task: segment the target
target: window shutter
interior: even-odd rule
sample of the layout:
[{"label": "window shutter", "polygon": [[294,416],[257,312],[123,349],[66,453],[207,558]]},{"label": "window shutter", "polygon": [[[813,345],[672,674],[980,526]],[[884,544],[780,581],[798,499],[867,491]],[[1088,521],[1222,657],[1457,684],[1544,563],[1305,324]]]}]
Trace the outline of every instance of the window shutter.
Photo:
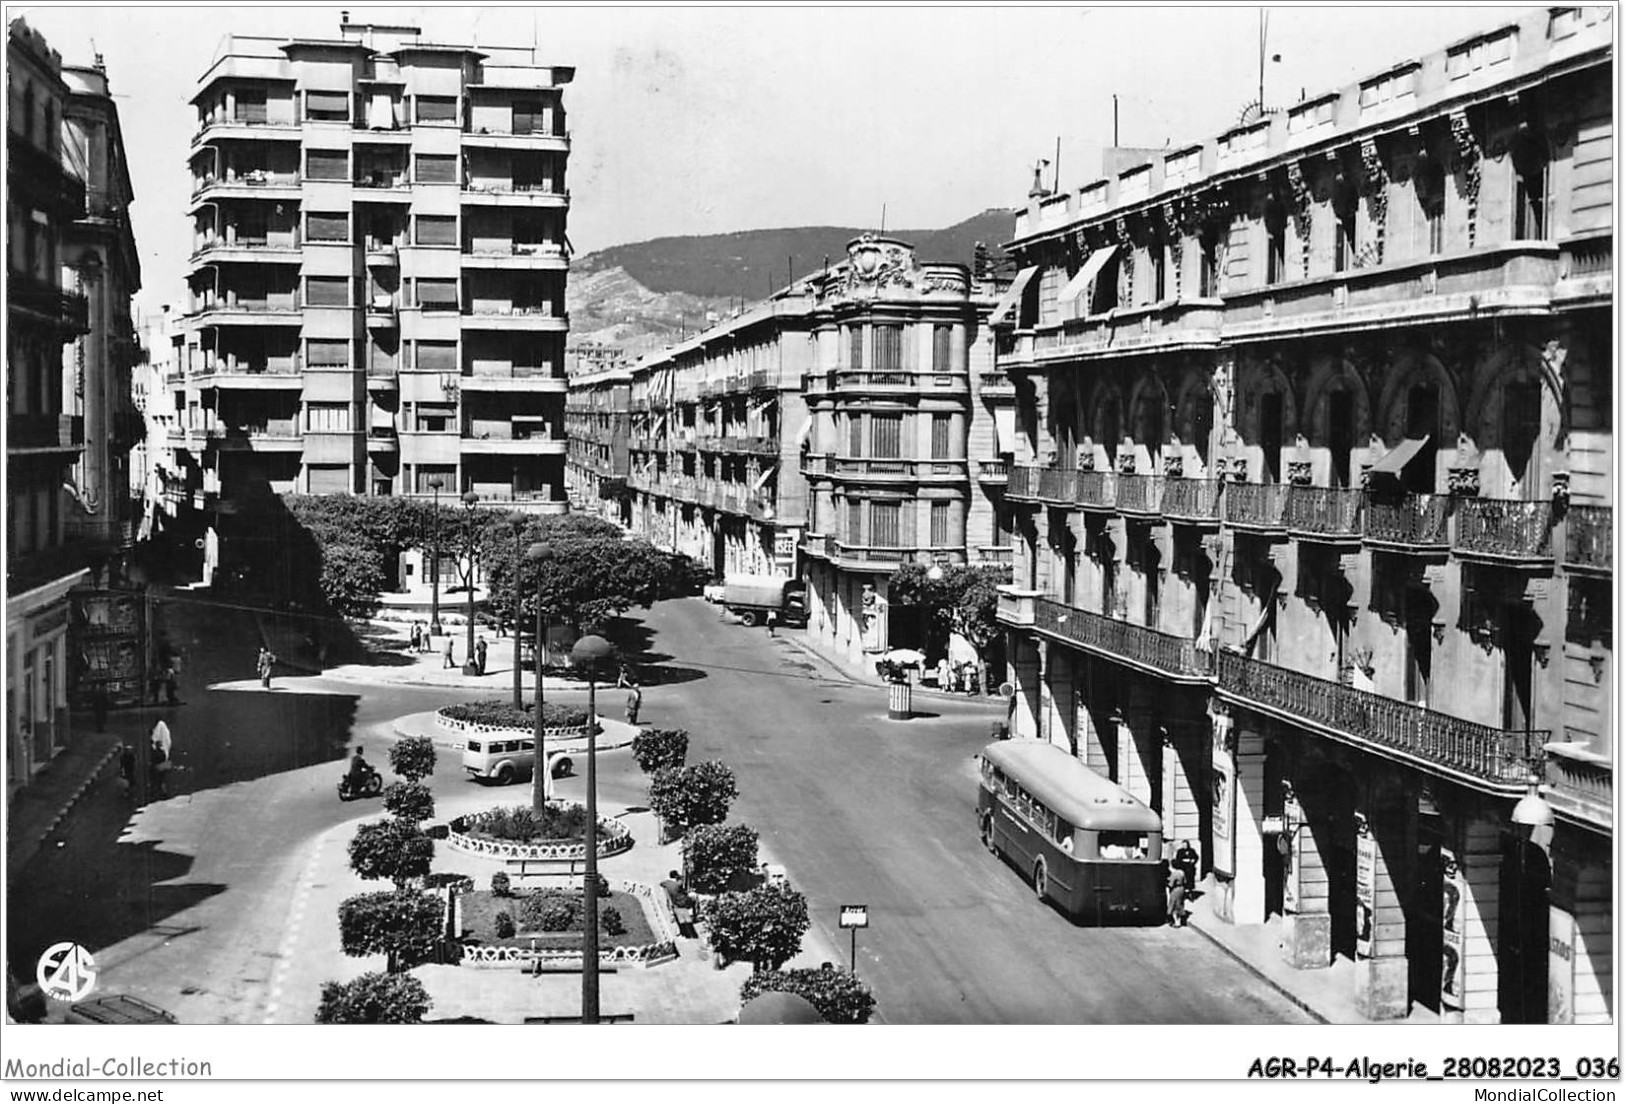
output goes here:
[{"label": "window shutter", "polygon": [[951,328],[947,326],[935,326],[933,333],[933,371],[944,372],[952,370],[951,357]]},{"label": "window shutter", "polygon": [[457,286],[455,280],[426,279],[417,279],[416,284],[418,305],[423,308],[456,310],[457,306]]},{"label": "window shutter", "polygon": [[416,243],[420,245],[457,245],[457,226],[455,217],[431,216],[419,216],[416,221]]},{"label": "window shutter", "polygon": [[307,342],[306,362],[307,368],[349,368],[349,351],[348,342],[343,340],[325,340],[313,339]]},{"label": "window shutter", "polygon": [[337,150],[312,150],[307,151],[307,177],[314,180],[347,180],[349,159],[347,151]]},{"label": "window shutter", "polygon": [[350,491],[348,466],[340,465],[307,465],[307,472],[309,493],[320,494],[346,493]]},{"label": "window shutter", "polygon": [[849,367],[854,370],[858,370],[863,367],[864,337],[862,326],[855,324],[849,327],[850,341],[850,362]]},{"label": "window shutter", "polygon": [[416,121],[421,122],[456,122],[458,118],[458,100],[454,97],[438,97],[418,96],[416,100]]},{"label": "window shutter", "polygon": [[416,162],[416,181],[422,183],[453,183],[457,181],[455,157],[436,155],[418,155]]},{"label": "window shutter", "polygon": [[310,241],[344,242],[348,240],[349,226],[348,215],[343,213],[313,213],[307,217],[307,236]]},{"label": "window shutter", "polygon": [[455,343],[445,342],[418,342],[416,349],[416,368],[421,371],[447,372],[457,370],[457,355]]},{"label": "window shutter", "polygon": [[343,92],[321,91],[307,91],[306,96],[306,118],[321,120],[343,120],[349,118],[351,102],[350,94]]},{"label": "window shutter", "polygon": [[308,277],[306,289],[306,306],[326,306],[349,307],[349,279],[342,277]]}]

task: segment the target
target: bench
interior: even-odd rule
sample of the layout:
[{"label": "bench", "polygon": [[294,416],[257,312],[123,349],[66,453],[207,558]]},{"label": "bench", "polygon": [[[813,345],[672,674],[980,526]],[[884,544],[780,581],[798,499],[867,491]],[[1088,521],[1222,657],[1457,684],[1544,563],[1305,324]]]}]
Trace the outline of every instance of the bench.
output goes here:
[{"label": "bench", "polygon": [[[554,962],[550,963],[538,958],[533,963],[525,972],[533,976],[540,976],[544,974],[578,974],[583,972],[582,964]],[[601,964],[598,973],[602,974],[613,974],[619,971],[617,966]]]},{"label": "bench", "polygon": [[[585,873],[585,860],[546,860],[527,858],[505,858],[504,865],[511,869],[517,868],[518,877],[541,876],[578,877]],[[533,866],[543,868],[532,871]]]},{"label": "bench", "polygon": [[[523,1021],[525,1025],[578,1024],[583,1023],[580,1014],[561,1014],[559,1015],[527,1016]],[[625,1024],[634,1022],[634,1013],[600,1013],[598,1019],[600,1024]]]}]

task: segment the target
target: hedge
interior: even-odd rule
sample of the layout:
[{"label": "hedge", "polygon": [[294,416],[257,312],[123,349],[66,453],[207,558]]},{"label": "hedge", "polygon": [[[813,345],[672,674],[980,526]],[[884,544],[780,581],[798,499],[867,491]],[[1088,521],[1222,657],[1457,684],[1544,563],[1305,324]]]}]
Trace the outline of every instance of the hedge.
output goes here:
[{"label": "hedge", "polygon": [[[467,723],[525,730],[534,728],[534,714],[529,710],[515,710],[509,702],[502,699],[460,703],[442,707],[440,713],[451,720]],[[551,702],[543,702],[543,723],[545,728],[577,727],[585,725],[588,711],[579,707]]]}]

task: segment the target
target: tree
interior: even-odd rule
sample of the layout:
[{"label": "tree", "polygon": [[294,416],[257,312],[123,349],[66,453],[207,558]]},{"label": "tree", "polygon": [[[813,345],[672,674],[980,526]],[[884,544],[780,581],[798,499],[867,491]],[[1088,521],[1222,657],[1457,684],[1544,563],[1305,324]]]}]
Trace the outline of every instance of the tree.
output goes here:
[{"label": "tree", "polygon": [[386,810],[398,820],[412,824],[419,824],[434,817],[435,803],[430,789],[419,781],[391,783],[383,792],[383,802]]},{"label": "tree", "polygon": [[[533,624],[538,593],[547,618],[581,631],[598,628],[630,608],[646,607],[666,596],[668,574],[666,555],[645,541],[623,539],[617,530],[614,536],[542,535],[546,553],[539,561],[526,560],[523,566],[521,607],[518,624]],[[512,608],[511,552],[488,561],[493,610],[508,614]]]},{"label": "tree", "polygon": [[[985,667],[990,648],[996,648],[1003,636],[997,620],[998,587],[1007,581],[1005,570],[1001,567],[952,565],[943,568],[941,579],[931,580],[928,568],[918,564],[906,564],[893,573],[889,586],[890,601],[896,606],[925,610],[929,616],[927,650],[937,652],[944,651],[949,633],[961,633],[976,649]],[[984,669],[980,682],[985,689],[987,682]]]},{"label": "tree", "polygon": [[342,617],[359,619],[369,617],[378,609],[381,595],[390,582],[382,553],[376,549],[349,542],[326,544],[322,547],[319,586],[322,599],[328,608]]},{"label": "tree", "polygon": [[411,889],[362,894],[342,901],[339,910],[341,946],[345,954],[358,957],[380,954],[388,955],[388,972],[397,973],[429,960],[443,934],[445,923],[445,910],[442,901],[434,895]]},{"label": "tree", "polygon": [[410,736],[398,740],[389,748],[389,758],[392,771],[410,782],[420,781],[433,773],[436,763],[436,752],[432,739],[427,736]]},{"label": "tree", "polygon": [[352,870],[363,879],[389,879],[401,889],[409,880],[427,875],[433,858],[434,844],[418,825],[410,821],[393,817],[360,825],[348,851]]},{"label": "tree", "polygon": [[345,983],[331,982],[324,983],[315,1022],[320,1024],[419,1024],[433,1003],[423,983],[413,975],[370,972]]},{"label": "tree", "polygon": [[757,832],[746,826],[701,825],[690,830],[683,841],[684,859],[690,885],[704,894],[721,892],[741,876],[757,867],[759,838]]},{"label": "tree", "polygon": [[651,780],[649,791],[649,804],[667,829],[679,835],[693,826],[719,823],[725,819],[731,802],[738,792],[734,774],[719,760],[710,760],[680,768],[666,768],[656,771]]},{"label": "tree", "polygon": [[642,771],[651,774],[661,769],[681,767],[685,759],[688,745],[688,732],[682,729],[656,729],[652,728],[639,731],[634,737],[631,747],[635,760]]},{"label": "tree", "polygon": [[868,1022],[875,1006],[875,1000],[869,988],[852,974],[827,967],[819,969],[798,969],[754,972],[745,982],[740,993],[742,1002],[747,1002],[765,992],[779,991],[793,993],[802,997],[815,1007],[827,1023],[862,1024]]},{"label": "tree", "polygon": [[801,941],[810,924],[805,897],[786,883],[771,883],[743,892],[723,893],[705,910],[712,948],[725,960],[750,960],[757,969],[776,970],[800,951]]}]

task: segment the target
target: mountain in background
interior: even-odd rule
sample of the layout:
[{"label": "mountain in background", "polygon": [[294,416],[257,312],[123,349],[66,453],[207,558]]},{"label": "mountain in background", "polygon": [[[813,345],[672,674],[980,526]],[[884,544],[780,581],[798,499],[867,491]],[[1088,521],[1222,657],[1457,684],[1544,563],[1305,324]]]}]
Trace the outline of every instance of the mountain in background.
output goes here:
[{"label": "mountain in background", "polygon": [[[567,288],[572,345],[594,344],[612,346],[634,359],[706,327],[709,314],[724,318],[742,303],[749,306],[790,282],[845,259],[848,242],[866,232],[863,228],[821,226],[747,231],[724,234],[661,238],[616,246],[579,257],[573,262]],[[995,252],[1014,236],[1015,211],[991,209],[945,229],[888,231],[886,235],[913,245],[921,262],[958,262],[970,267],[977,242]]]}]

